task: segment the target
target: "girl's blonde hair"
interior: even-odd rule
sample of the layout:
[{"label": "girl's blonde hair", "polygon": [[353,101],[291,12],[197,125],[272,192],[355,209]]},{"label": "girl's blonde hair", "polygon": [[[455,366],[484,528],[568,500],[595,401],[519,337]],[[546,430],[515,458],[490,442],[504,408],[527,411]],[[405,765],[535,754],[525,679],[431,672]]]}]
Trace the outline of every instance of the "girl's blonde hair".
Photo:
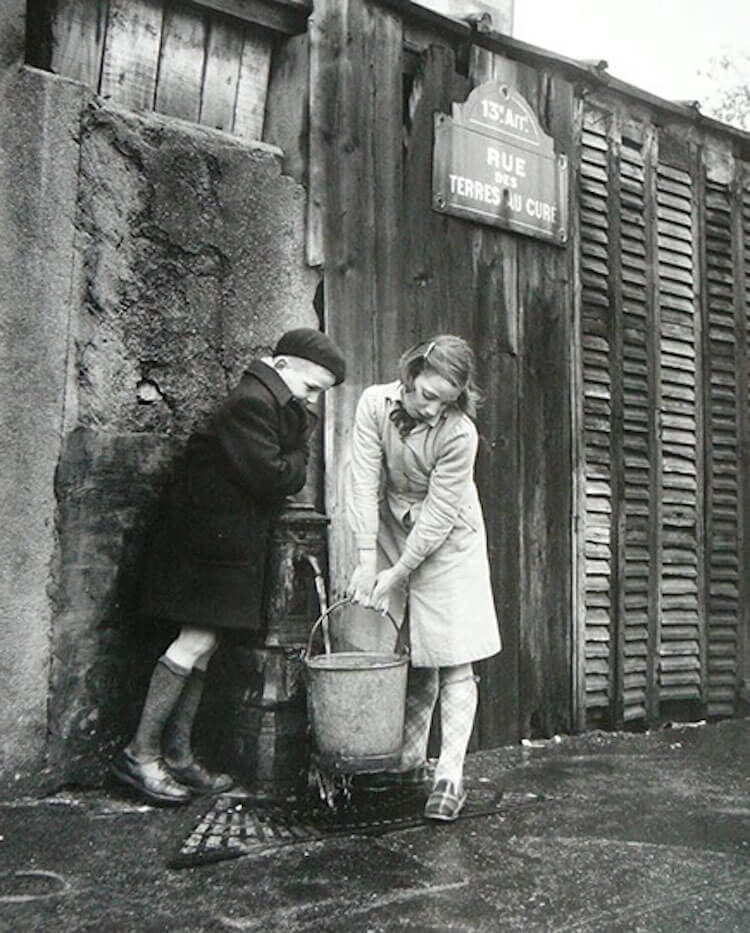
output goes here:
[{"label": "girl's blonde hair", "polygon": [[475,367],[474,354],[470,346],[463,338],[449,334],[441,334],[411,347],[404,352],[399,361],[399,377],[407,389],[412,392],[415,378],[426,370],[434,371],[461,392],[453,405],[473,419],[482,400],[482,395],[475,382]]}]

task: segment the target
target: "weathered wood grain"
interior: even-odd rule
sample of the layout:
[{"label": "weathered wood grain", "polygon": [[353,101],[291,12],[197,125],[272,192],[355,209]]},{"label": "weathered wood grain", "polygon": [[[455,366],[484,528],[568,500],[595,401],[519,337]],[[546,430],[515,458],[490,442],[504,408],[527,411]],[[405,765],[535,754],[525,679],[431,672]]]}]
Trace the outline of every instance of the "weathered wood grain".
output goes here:
[{"label": "weathered wood grain", "polygon": [[[233,126],[234,135],[247,139],[262,140],[273,45],[271,35],[262,30],[248,27],[244,33]],[[287,84],[287,91],[293,98],[291,105],[300,100],[307,104],[306,86],[300,95],[300,89],[294,89]],[[306,36],[290,40],[285,44],[295,49],[300,48],[306,50]],[[292,50],[284,49],[288,59]],[[305,68],[305,80],[308,74]]]},{"label": "weathered wood grain", "polygon": [[203,125],[228,132],[233,130],[237,91],[243,47],[243,33],[231,22],[215,18],[210,24],[206,54],[204,76],[199,121]]},{"label": "weathered wood grain", "polygon": [[378,143],[368,154],[368,172],[372,179],[372,219],[374,227],[374,261],[376,320],[376,377],[384,382],[396,376],[398,359],[405,348],[403,331],[404,311],[402,304],[402,259],[401,232],[403,205],[403,39],[401,18],[387,9],[377,10],[373,7],[366,40],[366,59],[372,62],[371,92],[366,105],[369,112],[366,116],[364,126]]},{"label": "weathered wood grain", "polygon": [[160,0],[110,0],[110,13],[104,51],[100,89],[101,96],[133,110],[150,110],[154,106],[163,17],[163,9]]},{"label": "weathered wood grain", "polygon": [[[279,147],[284,153],[284,172],[290,175],[301,184],[308,186],[308,165],[310,154],[308,137],[310,117],[310,53],[309,38],[307,34],[294,37],[283,43],[274,56],[269,76],[262,133],[262,139]],[[240,97],[243,93],[243,75],[241,74],[238,95],[238,111],[235,118],[235,131],[241,134],[244,120],[239,111]]]},{"label": "weathered wood grain", "polygon": [[[561,311],[572,304],[572,244],[563,248],[526,238],[518,238],[518,299],[521,324],[519,343],[519,466],[522,473],[521,546],[520,720],[522,734],[552,734],[570,729],[572,677],[569,660],[572,650],[571,587],[572,547],[574,540],[571,518],[573,473],[571,427],[570,318]],[[573,158],[574,100],[571,87],[553,76],[535,74],[533,69],[519,68],[516,85],[535,111],[543,128],[555,139],[556,148]],[[608,573],[609,559],[590,565],[586,577],[595,586],[600,571]]]},{"label": "weathered wood grain", "polygon": [[203,73],[206,53],[207,23],[204,14],[181,6],[168,6],[164,18],[155,106],[156,110],[166,115],[197,122],[200,112]]},{"label": "weathered wood grain", "polygon": [[109,0],[57,0],[51,19],[52,44],[50,71],[79,81],[98,90],[109,8]]}]

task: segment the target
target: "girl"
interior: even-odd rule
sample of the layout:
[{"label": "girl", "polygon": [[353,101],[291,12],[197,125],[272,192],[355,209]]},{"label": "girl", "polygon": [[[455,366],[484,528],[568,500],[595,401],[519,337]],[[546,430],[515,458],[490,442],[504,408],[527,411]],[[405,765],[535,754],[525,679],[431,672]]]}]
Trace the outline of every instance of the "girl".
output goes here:
[{"label": "girl", "polygon": [[355,535],[358,561],[348,588],[355,601],[378,609],[388,608],[397,620],[403,618],[407,605],[411,655],[402,759],[398,773],[385,774],[386,782],[415,784],[424,781],[428,739],[433,709],[440,698],[441,752],[424,814],[430,819],[455,820],[464,804],[463,765],[476,711],[477,687],[471,662],[496,654],[501,647],[490,580],[483,516],[473,476],[478,440],[474,419],[478,394],[475,386],[473,353],[466,342],[458,336],[441,335],[407,350],[399,361],[400,381],[367,387],[358,402],[353,432],[348,517]]}]

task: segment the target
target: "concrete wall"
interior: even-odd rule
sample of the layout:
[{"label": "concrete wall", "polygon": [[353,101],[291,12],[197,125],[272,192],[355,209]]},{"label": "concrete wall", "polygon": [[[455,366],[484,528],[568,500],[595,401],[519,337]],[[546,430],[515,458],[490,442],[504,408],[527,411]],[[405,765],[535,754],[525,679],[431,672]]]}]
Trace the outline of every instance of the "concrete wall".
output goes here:
[{"label": "concrete wall", "polygon": [[0,78],[0,400],[0,526],[0,772],[5,780],[22,782],[39,774],[44,762],[50,643],[54,613],[49,591],[55,575],[56,543],[54,477],[63,441],[64,396],[70,315],[72,254],[76,198],[77,136],[82,95],[78,86],[46,80],[41,74],[11,66]]},{"label": "concrete wall", "polygon": [[280,152],[264,145],[247,146],[226,135],[176,121],[108,110],[81,85],[21,66],[23,3],[0,26],[0,183],[0,481],[2,485],[0,561],[0,788],[40,789],[66,782],[95,783],[102,777],[110,753],[124,741],[133,727],[153,661],[173,633],[137,616],[136,606],[143,547],[170,464],[189,431],[233,384],[254,352],[268,349],[284,327],[317,324],[312,303],[318,277],[304,265],[304,190],[280,172]]},{"label": "concrete wall", "polygon": [[175,632],[138,617],[135,610],[143,551],[160,489],[184,437],[237,381],[249,358],[271,347],[281,330],[302,324],[317,326],[312,301],[318,278],[303,265],[304,190],[280,173],[280,153],[260,144],[251,148],[223,134],[160,118],[105,110],[92,102],[82,113],[75,250],[77,307],[73,325],[71,402],[57,481],[61,560],[53,639],[50,703],[50,767],[70,781],[95,781],[111,753],[130,736],[153,663]]}]

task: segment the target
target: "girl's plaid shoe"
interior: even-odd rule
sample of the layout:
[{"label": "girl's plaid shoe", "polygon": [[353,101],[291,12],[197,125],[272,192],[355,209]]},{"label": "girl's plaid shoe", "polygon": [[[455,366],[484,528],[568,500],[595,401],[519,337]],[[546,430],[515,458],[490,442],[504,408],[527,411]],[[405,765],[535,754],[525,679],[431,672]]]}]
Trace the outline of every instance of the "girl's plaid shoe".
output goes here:
[{"label": "girl's plaid shoe", "polygon": [[466,800],[466,793],[461,783],[458,787],[452,782],[446,779],[440,779],[435,785],[427,800],[424,812],[426,818],[435,820],[450,821],[456,820]]}]

